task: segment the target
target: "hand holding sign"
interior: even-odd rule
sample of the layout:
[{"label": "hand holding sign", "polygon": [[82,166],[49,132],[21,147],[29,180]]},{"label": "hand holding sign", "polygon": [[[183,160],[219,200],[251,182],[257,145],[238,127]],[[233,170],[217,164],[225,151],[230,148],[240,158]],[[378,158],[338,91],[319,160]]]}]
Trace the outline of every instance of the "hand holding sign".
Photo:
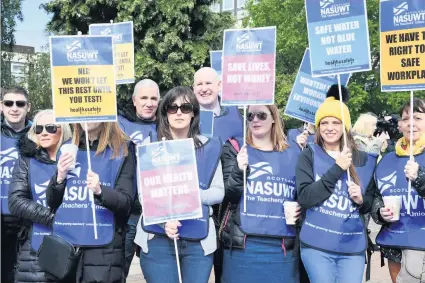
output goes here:
[{"label": "hand holding sign", "polygon": [[351,182],[348,188],[348,192],[350,196],[351,199],[358,205],[362,205],[363,203],[363,199],[362,192],[360,186],[356,184],[353,182]]},{"label": "hand holding sign", "polygon": [[306,129],[302,134],[298,135],[296,139],[297,144],[302,148],[304,148],[306,145],[308,137],[308,132]]},{"label": "hand holding sign", "polygon": [[340,167],[345,171],[348,170],[352,163],[352,155],[350,149],[349,150],[346,146],[336,160],[336,164]]},{"label": "hand holding sign", "polygon": [[180,227],[182,226],[180,222],[176,220],[172,221],[170,221],[165,224],[165,229],[164,229],[167,235],[170,239],[178,239],[179,236],[178,231],[178,227]]},{"label": "hand holding sign", "polygon": [[240,170],[246,170],[248,165],[248,155],[246,146],[245,144],[239,152],[237,156],[237,160],[238,166]]},{"label": "hand holding sign", "polygon": [[89,171],[87,175],[87,187],[96,195],[100,195],[101,193],[101,188],[99,179],[99,175],[91,171]]}]

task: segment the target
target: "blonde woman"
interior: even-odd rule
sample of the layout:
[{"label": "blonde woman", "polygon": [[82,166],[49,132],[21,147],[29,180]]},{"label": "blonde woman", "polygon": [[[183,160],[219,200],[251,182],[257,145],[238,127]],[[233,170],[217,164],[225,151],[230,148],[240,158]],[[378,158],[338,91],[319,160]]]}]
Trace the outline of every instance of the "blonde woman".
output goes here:
[{"label": "blonde woman", "polygon": [[[224,203],[230,203],[230,209],[226,214],[222,229],[221,240],[225,248],[223,266],[222,283],[243,283],[265,282],[276,283],[280,282],[299,283],[299,254],[294,250],[296,233],[295,225],[287,224],[284,215],[283,203],[294,202],[296,198],[295,177],[295,167],[300,151],[298,147],[289,147],[283,132],[278,108],[274,105],[253,105],[248,107],[248,129],[246,145],[239,150],[231,142],[227,142],[224,146],[222,155],[223,173],[226,191]],[[244,170],[247,170],[246,197],[246,213],[244,207]],[[242,147],[242,140],[238,140],[239,146]]]},{"label": "blonde woman", "polygon": [[9,207],[12,214],[22,219],[24,223],[22,233],[23,237],[20,240],[19,252],[15,274],[15,282],[60,282],[51,275],[42,271],[38,264],[38,259],[37,252],[43,238],[43,232],[49,232],[52,226],[54,215],[50,209],[46,206],[45,195],[45,189],[49,181],[54,174],[57,165],[56,158],[57,152],[63,142],[71,138],[72,134],[70,126],[66,124],[54,125],[53,110],[43,110],[36,115],[27,135],[22,137],[18,143],[18,148],[20,152],[20,158],[13,172],[13,177],[11,186],[9,192]]},{"label": "blonde woman", "polygon": [[[71,275],[76,276],[74,283],[88,283],[103,282],[107,283],[124,282],[124,242],[126,225],[134,198],[133,187],[133,178],[135,170],[134,147],[127,139],[125,135],[120,129],[117,123],[110,123],[90,122],[87,127],[89,145],[86,144],[84,125],[78,124],[74,125],[73,143],[79,148],[76,158],[76,170],[69,171],[74,161],[74,156],[68,153],[63,154],[59,159],[57,167],[57,173],[50,182],[46,194],[48,204],[55,212],[55,222],[53,226],[53,234],[61,237],[80,249],[81,253],[76,272]],[[94,196],[97,224],[97,239],[94,234],[91,201],[92,194]],[[87,149],[88,147],[91,163],[91,171],[87,157]],[[61,224],[71,222],[71,226]]]},{"label": "blonde woman", "polygon": [[354,138],[356,144],[359,150],[370,153],[377,154],[384,152],[387,146],[387,142],[388,134],[384,133],[380,134],[378,137],[374,137],[373,135],[377,127],[377,117],[372,113],[365,113],[360,115],[360,116],[354,125],[352,129],[352,134]]}]

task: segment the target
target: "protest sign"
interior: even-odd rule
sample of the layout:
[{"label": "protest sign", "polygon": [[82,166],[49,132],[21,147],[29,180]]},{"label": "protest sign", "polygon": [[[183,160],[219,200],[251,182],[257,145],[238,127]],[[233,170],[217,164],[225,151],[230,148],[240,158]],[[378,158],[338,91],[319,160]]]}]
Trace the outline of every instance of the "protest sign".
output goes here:
[{"label": "protest sign", "polygon": [[214,120],[214,112],[210,110],[201,110],[200,113],[200,128],[201,134],[207,137],[211,137],[213,136]]},{"label": "protest sign", "polygon": [[51,72],[53,104],[55,119],[55,123],[71,123],[95,121],[98,122],[108,122],[117,120],[115,73],[112,38],[111,36],[50,36]]},{"label": "protest sign", "polygon": [[222,75],[222,105],[269,105],[274,103],[275,85],[275,73],[276,27],[264,27],[260,28],[232,29],[224,31]]},{"label": "protest sign", "polygon": [[405,0],[381,0],[380,5],[380,16],[381,46],[380,51],[381,91],[409,91],[425,89],[425,1]]},{"label": "protest sign", "polygon": [[366,6],[366,0],[305,0],[310,54],[311,60],[311,69],[313,77],[332,75],[337,74],[367,71],[371,70],[370,48]]},{"label": "protest sign", "polygon": [[139,194],[143,209],[143,217],[144,225],[149,225],[161,223],[174,220],[181,220],[194,219],[202,217],[202,208],[200,198],[200,194],[194,144],[192,139],[183,139],[181,140],[174,140],[157,142],[145,145],[141,145],[137,146]]},{"label": "protest sign", "polygon": [[217,73],[221,80],[222,74],[222,54],[223,54],[222,50],[217,50],[219,51],[210,51],[210,62],[211,68],[213,68]]},{"label": "protest sign", "polygon": [[126,22],[106,24],[91,24],[89,27],[89,35],[112,35],[113,39],[114,47],[114,51],[116,71],[116,84],[123,84],[134,83],[135,79],[134,62],[134,48],[133,23],[132,21]]},{"label": "protest sign", "polygon": [[[315,114],[319,106],[325,100],[327,91],[331,85],[339,83],[338,82],[336,75],[323,77],[312,77],[311,70],[309,49],[307,48],[303,57],[300,68],[287,103],[284,114],[303,121],[313,124],[315,123]],[[341,84],[346,86],[348,83],[350,75],[344,73],[341,77]]]}]

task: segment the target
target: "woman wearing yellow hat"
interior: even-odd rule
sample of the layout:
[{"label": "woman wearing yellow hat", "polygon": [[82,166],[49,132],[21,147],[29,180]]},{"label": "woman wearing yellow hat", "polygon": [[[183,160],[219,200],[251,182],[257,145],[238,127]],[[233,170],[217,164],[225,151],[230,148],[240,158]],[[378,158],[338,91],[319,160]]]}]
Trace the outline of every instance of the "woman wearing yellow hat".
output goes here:
[{"label": "woman wearing yellow hat", "polygon": [[[335,282],[354,283],[362,283],[367,243],[367,235],[363,217],[370,209],[376,187],[373,178],[373,174],[377,157],[358,150],[350,132],[351,126],[350,114],[346,105],[339,101],[338,85],[333,85],[328,92],[326,99],[316,112],[315,123],[317,130],[314,144],[310,144],[300,155],[296,169],[296,176],[298,201],[305,213],[300,233],[301,249],[301,255],[311,283],[331,283]],[[342,87],[343,100],[348,93],[346,89]],[[344,143],[343,130],[347,137],[347,144]],[[343,128],[343,119],[345,123]]]}]

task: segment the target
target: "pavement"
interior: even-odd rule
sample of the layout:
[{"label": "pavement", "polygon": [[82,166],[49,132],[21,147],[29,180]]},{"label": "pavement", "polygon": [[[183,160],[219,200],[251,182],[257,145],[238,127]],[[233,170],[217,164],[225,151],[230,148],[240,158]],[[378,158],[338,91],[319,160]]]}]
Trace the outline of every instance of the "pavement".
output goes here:
[{"label": "pavement", "polygon": [[[380,255],[379,251],[372,254],[372,259],[371,280],[367,283],[392,283],[391,279],[389,274],[387,264],[383,267],[380,266],[381,262]],[[146,283],[143,276],[139,263],[139,259],[135,256],[130,269],[129,275],[127,279],[127,283]],[[371,221],[369,228],[372,232],[371,236],[373,241],[375,240],[376,236],[379,231],[380,227]],[[209,283],[214,283],[214,276],[213,271],[210,278]],[[151,282],[154,283],[164,283],[162,282]],[[367,282],[364,279],[363,282]]]}]

